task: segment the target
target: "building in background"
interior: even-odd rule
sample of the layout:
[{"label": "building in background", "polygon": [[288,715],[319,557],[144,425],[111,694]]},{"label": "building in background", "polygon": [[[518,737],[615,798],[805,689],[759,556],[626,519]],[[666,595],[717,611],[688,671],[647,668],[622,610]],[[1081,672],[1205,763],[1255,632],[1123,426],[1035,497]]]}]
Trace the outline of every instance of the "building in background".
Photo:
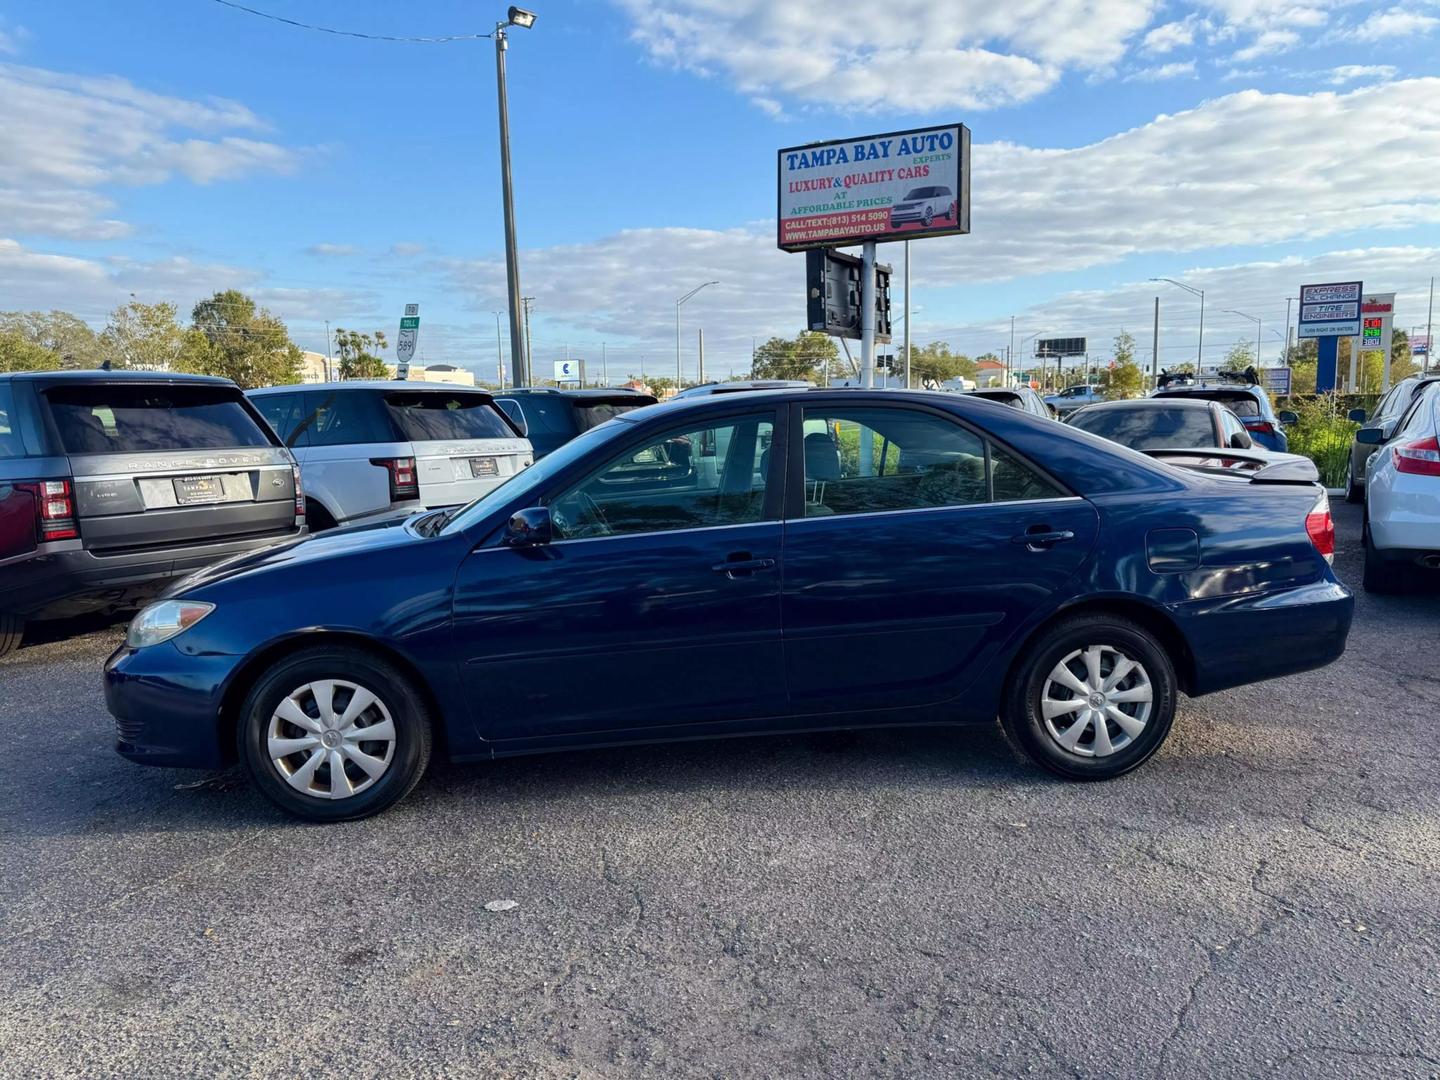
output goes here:
[{"label": "building in background", "polygon": [[[411,381],[434,383],[443,383],[474,387],[476,383],[475,376],[471,371],[447,364],[433,364],[426,366],[410,366],[407,378]],[[386,364],[391,378],[396,376],[396,365]]]},{"label": "building in background", "polygon": [[328,361],[326,355],[310,351],[303,351],[300,372],[300,382],[307,384],[316,384],[328,381],[327,370]]}]

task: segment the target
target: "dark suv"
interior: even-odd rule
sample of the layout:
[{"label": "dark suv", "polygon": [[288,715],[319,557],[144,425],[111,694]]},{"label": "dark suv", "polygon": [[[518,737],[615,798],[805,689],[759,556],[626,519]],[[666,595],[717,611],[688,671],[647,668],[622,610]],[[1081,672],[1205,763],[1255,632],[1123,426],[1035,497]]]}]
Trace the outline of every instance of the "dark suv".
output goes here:
[{"label": "dark suv", "polygon": [[536,461],[583,432],[625,412],[656,403],[656,397],[633,390],[598,388],[586,389],[519,388],[494,392],[494,401],[529,439]]},{"label": "dark suv", "polygon": [[71,371],[0,374],[0,655],[17,648],[26,621],[133,608],[172,581],[229,555],[297,536],[305,531],[299,476],[294,460],[233,382],[210,377],[130,372]]}]

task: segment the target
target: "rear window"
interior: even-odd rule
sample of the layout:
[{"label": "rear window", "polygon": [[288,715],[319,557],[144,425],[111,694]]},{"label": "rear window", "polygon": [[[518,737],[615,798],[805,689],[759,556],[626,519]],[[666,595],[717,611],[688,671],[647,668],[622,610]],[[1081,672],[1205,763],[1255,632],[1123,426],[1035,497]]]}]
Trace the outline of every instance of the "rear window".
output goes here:
[{"label": "rear window", "polygon": [[1071,426],[1138,450],[1166,448],[1207,447],[1216,446],[1216,437],[1209,409],[1158,408],[1097,409],[1092,412],[1077,412],[1070,420]]},{"label": "rear window", "polygon": [[244,407],[238,388],[204,386],[99,385],[50,388],[45,396],[65,453],[80,454],[267,447],[272,444],[260,425]]},{"label": "rear window", "polygon": [[15,413],[11,388],[8,382],[0,382],[0,459],[26,456],[19,430],[18,418]]},{"label": "rear window", "polygon": [[1180,396],[1188,399],[1211,400],[1222,403],[1243,419],[1261,416],[1260,404],[1255,397],[1247,393],[1219,390],[1213,391],[1190,391],[1169,396]]},{"label": "rear window", "polygon": [[577,401],[575,411],[576,423],[579,431],[585,431],[598,426],[615,417],[642,407],[641,404],[606,402],[584,403]]},{"label": "rear window", "polygon": [[506,439],[515,438],[515,434],[486,396],[475,394],[420,393],[388,393],[385,398],[387,409],[404,439],[410,441],[456,440],[490,438]]}]

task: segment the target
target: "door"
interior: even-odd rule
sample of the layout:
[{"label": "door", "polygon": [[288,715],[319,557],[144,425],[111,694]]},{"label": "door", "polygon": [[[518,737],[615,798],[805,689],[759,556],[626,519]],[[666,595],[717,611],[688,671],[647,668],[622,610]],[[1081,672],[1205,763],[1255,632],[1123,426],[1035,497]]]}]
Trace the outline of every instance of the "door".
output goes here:
[{"label": "door", "polygon": [[999,445],[944,413],[919,407],[827,404],[803,407],[803,437],[791,443],[782,607],[788,684],[795,712],[895,709],[941,702],[963,694],[1021,622],[1075,574],[1095,541],[1099,519],[1093,507]]},{"label": "door", "polygon": [[584,479],[549,495],[554,542],[527,548],[485,547],[472,552],[460,568],[456,585],[454,633],[477,728],[487,740],[510,743],[563,741],[581,737],[663,737],[716,724],[761,726],[786,709],[780,630],[782,452],[778,452],[776,411],[771,409],[745,411],[639,439]]}]

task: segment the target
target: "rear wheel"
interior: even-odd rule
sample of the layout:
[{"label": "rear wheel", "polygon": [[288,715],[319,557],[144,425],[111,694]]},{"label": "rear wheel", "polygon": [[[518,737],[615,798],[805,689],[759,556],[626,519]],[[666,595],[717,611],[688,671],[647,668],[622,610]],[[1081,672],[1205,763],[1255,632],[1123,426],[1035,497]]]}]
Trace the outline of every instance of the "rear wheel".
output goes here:
[{"label": "rear wheel", "polygon": [[1345,493],[1345,502],[1352,504],[1358,504],[1364,501],[1364,490],[1357,482],[1354,473],[1353,463],[1347,473],[1347,481]]},{"label": "rear wheel", "polygon": [[242,705],[238,734],[240,754],[257,786],[265,796],[286,812],[314,821],[351,821],[377,814],[407,795],[424,773],[431,751],[431,722],[419,691],[406,675],[389,662],[355,649],[320,647],[302,651],[282,661],[261,676]]},{"label": "rear wheel", "polygon": [[0,658],[5,656],[19,649],[22,640],[25,623],[23,619],[17,616],[5,614],[0,614]]},{"label": "rear wheel", "polygon": [[1398,562],[1385,559],[1374,545],[1367,522],[1362,533],[1362,542],[1364,550],[1364,560],[1362,582],[1363,587],[1366,591],[1382,594],[1391,594],[1401,591],[1405,583],[1406,567]]},{"label": "rear wheel", "polygon": [[1139,766],[1157,751],[1172,726],[1178,685],[1171,660],[1159,641],[1143,627],[1117,616],[1089,614],[1057,623],[1032,644],[1007,687],[1001,720],[1007,734],[1034,762],[1068,779],[1096,780],[1114,778]]}]

